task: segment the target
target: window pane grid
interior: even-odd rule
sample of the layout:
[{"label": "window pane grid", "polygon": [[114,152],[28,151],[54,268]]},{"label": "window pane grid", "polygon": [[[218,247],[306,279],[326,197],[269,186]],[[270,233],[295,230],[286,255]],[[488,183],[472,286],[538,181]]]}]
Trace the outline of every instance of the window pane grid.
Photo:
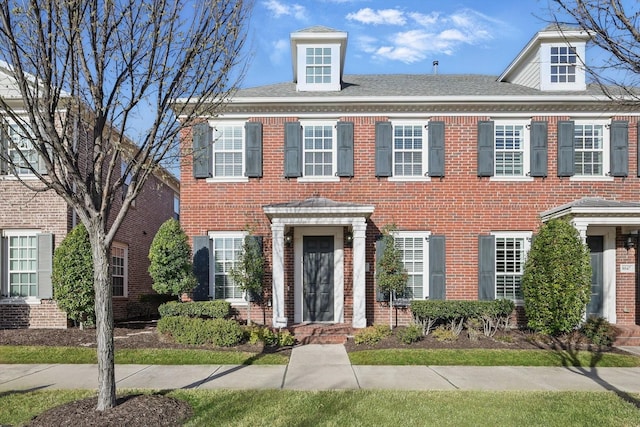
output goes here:
[{"label": "window pane grid", "polygon": [[495,176],[524,176],[524,125],[495,125]]},{"label": "window pane grid", "polygon": [[9,138],[11,139],[11,144],[9,146],[8,154],[16,174],[31,174],[33,173],[28,166],[37,167],[39,160],[38,155],[34,148],[30,139],[24,136],[19,128],[15,124],[8,127]]},{"label": "window pane grid", "polygon": [[333,126],[326,126],[322,125],[314,126],[304,126],[304,176],[333,176]]},{"label": "window pane grid", "polygon": [[496,237],[496,261],[496,299],[504,298],[512,300],[522,300],[521,284],[521,280],[524,269],[525,257],[525,238],[515,237]]},{"label": "window pane grid", "polygon": [[574,47],[563,46],[561,47],[551,47],[551,54],[550,58],[551,62],[551,75],[550,73],[551,82],[556,83],[574,83],[576,78],[576,63],[577,59],[576,50]]},{"label": "window pane grid", "polygon": [[306,83],[331,83],[331,48],[306,48]]},{"label": "window pane grid", "polygon": [[241,125],[230,125],[228,126],[219,126],[215,129],[213,149],[214,155],[214,175],[217,177],[243,177],[243,130]]},{"label": "window pane grid", "polygon": [[237,299],[242,298],[243,294],[241,290],[233,281],[229,274],[230,271],[235,265],[240,256],[242,250],[243,238],[239,237],[218,237],[213,239],[214,251],[214,295],[215,299]]},{"label": "window pane grid", "polygon": [[399,297],[404,297],[412,299],[424,299],[424,269],[425,241],[424,237],[395,237],[394,241],[401,254],[403,265],[408,274],[407,289],[405,295],[399,295]]},{"label": "window pane grid", "polygon": [[8,240],[8,248],[9,256],[8,260],[9,268],[9,292],[11,297],[24,297],[37,296],[37,241],[36,236],[11,236]]},{"label": "window pane grid", "polygon": [[124,248],[116,246],[112,246],[112,262],[111,266],[112,274],[112,284],[113,296],[124,296],[125,270],[125,262],[126,252]]},{"label": "window pane grid", "polygon": [[576,125],[574,129],[575,169],[576,175],[593,176],[602,176],[604,173],[604,156],[603,125]]},{"label": "window pane grid", "polygon": [[422,126],[418,125],[396,125],[394,128],[394,176],[422,176],[423,166],[422,162],[423,152],[423,133]]}]

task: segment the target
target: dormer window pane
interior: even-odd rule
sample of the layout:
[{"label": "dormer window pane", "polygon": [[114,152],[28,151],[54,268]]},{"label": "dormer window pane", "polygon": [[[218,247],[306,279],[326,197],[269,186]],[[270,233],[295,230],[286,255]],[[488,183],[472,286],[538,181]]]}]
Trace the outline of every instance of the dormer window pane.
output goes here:
[{"label": "dormer window pane", "polygon": [[322,48],[319,47],[315,48],[306,48],[306,83],[331,83],[331,48]]},{"label": "dormer window pane", "polygon": [[576,49],[575,47],[561,46],[556,47],[551,47],[550,54],[551,69],[550,80],[553,83],[572,83],[576,81],[576,67],[575,65],[577,60]]}]

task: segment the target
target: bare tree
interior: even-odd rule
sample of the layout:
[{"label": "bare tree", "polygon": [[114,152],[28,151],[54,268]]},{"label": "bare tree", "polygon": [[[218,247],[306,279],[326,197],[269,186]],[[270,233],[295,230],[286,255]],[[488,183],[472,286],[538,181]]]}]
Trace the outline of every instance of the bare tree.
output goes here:
[{"label": "bare tree", "polygon": [[[114,366],[113,319],[110,261],[111,243],[131,204],[149,176],[164,162],[178,153],[178,136],[182,128],[192,125],[199,114],[215,114],[237,87],[246,63],[241,54],[244,44],[250,4],[243,0],[0,0],[0,53],[16,91],[0,99],[3,116],[21,133],[20,142],[10,138],[2,160],[15,172],[16,168],[27,168],[40,179],[38,186],[24,181],[33,191],[54,190],[73,208],[89,232],[93,256],[99,380],[97,410],[104,410],[116,406]],[[143,119],[145,127],[133,144],[126,136]],[[171,103],[181,98],[190,108],[181,110]],[[125,193],[122,203],[114,203],[122,188]],[[121,171],[122,160],[128,165]]]},{"label": "bare tree", "polygon": [[636,1],[629,2],[622,0],[554,0],[556,7],[553,11],[555,21],[559,22],[558,16],[567,16],[574,21],[569,23],[578,26],[590,34],[592,43],[606,54],[598,64],[585,67],[591,76],[612,99],[638,101],[637,89],[640,85],[640,4]]}]

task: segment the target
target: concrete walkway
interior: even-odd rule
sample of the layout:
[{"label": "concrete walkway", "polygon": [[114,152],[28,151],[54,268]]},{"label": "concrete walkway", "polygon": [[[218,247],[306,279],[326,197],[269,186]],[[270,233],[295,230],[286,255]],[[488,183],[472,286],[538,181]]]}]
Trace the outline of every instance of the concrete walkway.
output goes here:
[{"label": "concrete walkway", "polygon": [[[170,366],[148,365],[116,365],[117,388],[179,389],[277,389],[300,390],[377,389],[416,390],[544,390],[551,391],[569,390],[600,391],[609,390],[628,393],[640,393],[640,368],[573,368],[551,367],[482,367],[458,366],[352,366],[343,345],[307,345],[294,348],[288,365],[200,365]],[[0,365],[0,393],[28,390],[51,389],[97,389],[97,365],[47,364],[16,364],[12,365]],[[634,348],[630,350],[640,353],[640,349]]]}]

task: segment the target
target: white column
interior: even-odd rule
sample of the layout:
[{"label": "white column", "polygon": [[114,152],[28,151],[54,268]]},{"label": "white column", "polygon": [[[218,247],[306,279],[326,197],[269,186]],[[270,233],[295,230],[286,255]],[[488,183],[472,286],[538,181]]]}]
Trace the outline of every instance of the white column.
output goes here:
[{"label": "white column", "polygon": [[366,265],[366,222],[362,219],[353,222],[353,254],[353,315],[352,326],[355,328],[362,328],[366,327],[366,279],[365,281]]},{"label": "white column", "polygon": [[285,315],[284,280],[284,231],[285,225],[275,219],[271,226],[272,230],[272,298],[273,320],[273,327],[287,327],[287,319]]},{"label": "white column", "polygon": [[574,218],[571,222],[572,224],[577,230],[583,243],[586,244],[588,222],[582,221],[575,219]]}]

